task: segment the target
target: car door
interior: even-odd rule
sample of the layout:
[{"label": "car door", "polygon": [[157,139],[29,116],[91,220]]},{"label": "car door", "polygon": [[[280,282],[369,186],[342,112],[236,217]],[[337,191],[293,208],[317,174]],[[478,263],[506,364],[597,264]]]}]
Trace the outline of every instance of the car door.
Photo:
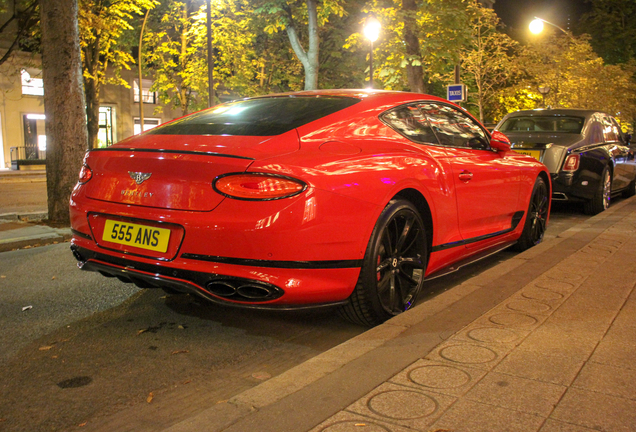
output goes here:
[{"label": "car door", "polygon": [[517,210],[520,187],[520,170],[513,158],[506,158],[490,148],[488,135],[482,127],[468,115],[452,106],[441,103],[426,103],[420,105],[420,109],[424,112],[440,143],[446,147],[453,173],[460,231],[463,238],[469,245],[485,238],[499,234],[511,228],[514,214]]},{"label": "car door", "polygon": [[619,127],[614,119],[608,115],[604,115],[602,120],[605,144],[614,162],[614,170],[612,182],[612,190],[614,191],[627,187],[633,178],[633,165],[628,163],[629,149],[622,140],[622,136]]}]

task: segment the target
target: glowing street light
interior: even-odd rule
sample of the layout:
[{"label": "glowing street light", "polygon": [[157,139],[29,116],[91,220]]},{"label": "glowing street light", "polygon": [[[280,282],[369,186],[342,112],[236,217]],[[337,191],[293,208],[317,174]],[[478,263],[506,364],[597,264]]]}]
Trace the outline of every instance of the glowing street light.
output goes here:
[{"label": "glowing street light", "polygon": [[571,36],[567,31],[555,24],[541,18],[535,17],[534,16],[534,20],[530,22],[529,27],[530,31],[534,34],[538,34],[542,32],[544,28],[544,23],[552,26],[560,30],[564,33],[570,37]]},{"label": "glowing street light", "polygon": [[365,36],[370,42],[370,88],[373,88],[373,44],[379,37],[381,26],[380,22],[373,16],[371,14],[366,20],[365,26],[363,31]]},{"label": "glowing street light", "polygon": [[544,27],[543,22],[543,20],[536,18],[534,20],[530,22],[529,28],[532,34],[538,34],[542,32]]}]

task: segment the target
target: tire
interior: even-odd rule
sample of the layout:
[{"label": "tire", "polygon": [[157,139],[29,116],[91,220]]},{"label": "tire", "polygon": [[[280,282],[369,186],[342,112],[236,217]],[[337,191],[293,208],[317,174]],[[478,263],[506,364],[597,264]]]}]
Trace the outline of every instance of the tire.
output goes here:
[{"label": "tire", "polygon": [[611,198],[611,174],[609,168],[605,167],[601,176],[601,180],[593,198],[591,200],[584,202],[584,213],[590,215],[595,215],[600,213],[609,207]]},{"label": "tire", "polygon": [[636,178],[635,178],[622,193],[623,198],[628,198],[633,196],[636,195]]},{"label": "tire", "polygon": [[374,326],[411,308],[415,302],[423,284],[427,258],[427,250],[426,233],[422,219],[418,211],[408,200],[392,200],[384,209],[375,226],[368,244],[357,284],[347,303],[340,308],[340,315],[351,322],[368,326]]},{"label": "tire", "polygon": [[527,216],[525,221],[523,230],[521,235],[514,247],[517,251],[524,251],[540,243],[544,236],[547,225],[547,220],[549,208],[549,196],[548,188],[543,178],[537,176],[533,189],[528,208]]}]

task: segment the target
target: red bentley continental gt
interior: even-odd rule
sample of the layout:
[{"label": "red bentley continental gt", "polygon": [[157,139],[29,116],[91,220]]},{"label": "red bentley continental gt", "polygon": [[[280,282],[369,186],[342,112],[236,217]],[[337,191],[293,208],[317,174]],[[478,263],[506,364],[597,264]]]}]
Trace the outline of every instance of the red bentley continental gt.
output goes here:
[{"label": "red bentley continental gt", "polygon": [[73,237],[71,247],[81,269],[93,271],[147,288],[162,288],[169,292],[190,292],[222,304],[258,308],[296,308],[338,305],[342,315],[355,322],[372,326],[411,308],[428,279],[514,244],[522,250],[541,242],[548,221],[551,192],[550,173],[537,159],[513,152],[506,137],[498,132],[491,134],[466,111],[442,99],[422,94],[369,90],[321,90],[258,97],[222,104],[168,123],[107,148],[88,151],[70,202]]}]

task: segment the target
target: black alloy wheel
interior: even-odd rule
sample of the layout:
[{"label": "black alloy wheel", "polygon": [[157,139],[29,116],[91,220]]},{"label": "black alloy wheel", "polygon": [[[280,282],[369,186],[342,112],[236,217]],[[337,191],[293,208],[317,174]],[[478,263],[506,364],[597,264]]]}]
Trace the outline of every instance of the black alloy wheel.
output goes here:
[{"label": "black alloy wheel", "polygon": [[423,285],[427,253],[426,233],[423,222],[416,208],[407,200],[392,200],[383,211],[375,227],[367,248],[358,282],[347,304],[341,310],[342,315],[353,322],[372,326],[380,323],[411,308],[414,304]]},{"label": "black alloy wheel", "polygon": [[515,247],[516,250],[523,251],[540,243],[544,236],[547,226],[547,222],[550,202],[548,188],[543,178],[539,176],[535,182],[529,205],[528,212],[522,233]]}]

